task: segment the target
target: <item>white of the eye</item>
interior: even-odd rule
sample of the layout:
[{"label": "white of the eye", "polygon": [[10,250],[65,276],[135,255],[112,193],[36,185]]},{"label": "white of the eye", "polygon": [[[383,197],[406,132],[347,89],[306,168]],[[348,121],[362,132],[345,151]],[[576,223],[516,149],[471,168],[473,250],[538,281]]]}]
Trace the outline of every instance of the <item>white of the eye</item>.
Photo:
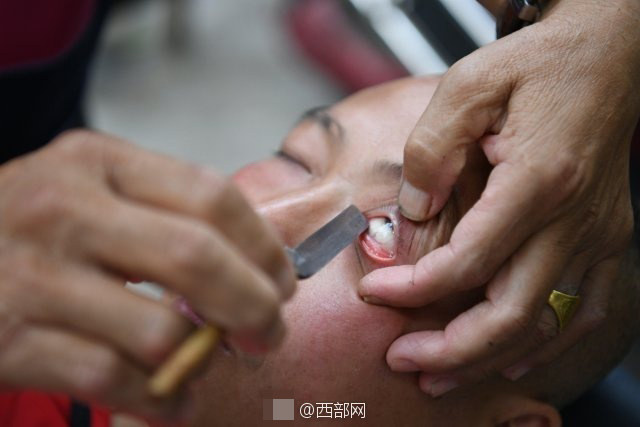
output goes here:
[{"label": "white of the eye", "polygon": [[368,234],[376,240],[383,247],[388,250],[393,250],[394,239],[393,224],[389,219],[380,217],[369,219]]}]

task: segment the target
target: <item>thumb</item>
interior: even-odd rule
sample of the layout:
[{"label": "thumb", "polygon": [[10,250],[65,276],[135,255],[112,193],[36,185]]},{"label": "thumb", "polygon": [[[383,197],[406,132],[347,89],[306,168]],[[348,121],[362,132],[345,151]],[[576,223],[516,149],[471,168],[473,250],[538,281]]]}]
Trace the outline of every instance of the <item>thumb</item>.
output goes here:
[{"label": "thumb", "polygon": [[491,73],[486,65],[489,61],[479,61],[477,52],[453,65],[443,77],[426,110],[421,117],[406,143],[404,153],[403,182],[401,186],[398,200],[402,214],[408,218],[417,221],[429,219],[438,213],[446,202],[466,162],[467,146],[478,141],[488,132],[497,132],[496,125],[504,115],[511,90],[511,84],[506,77],[501,77],[494,69]]}]

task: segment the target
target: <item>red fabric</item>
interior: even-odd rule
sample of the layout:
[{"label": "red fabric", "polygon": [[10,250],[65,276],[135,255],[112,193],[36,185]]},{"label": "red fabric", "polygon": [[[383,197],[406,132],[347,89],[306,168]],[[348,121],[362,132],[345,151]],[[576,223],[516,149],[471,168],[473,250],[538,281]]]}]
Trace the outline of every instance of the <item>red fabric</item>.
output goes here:
[{"label": "red fabric", "polygon": [[95,5],[95,0],[0,0],[0,70],[6,68],[49,60],[64,52],[79,37],[91,18]]},{"label": "red fabric", "polygon": [[340,0],[307,0],[292,3],[288,17],[288,24],[294,39],[303,51],[322,68],[339,82],[349,91],[354,91],[395,79],[408,76],[408,72],[394,59],[382,51],[356,30],[346,16]]},{"label": "red fabric", "polygon": [[[22,391],[10,393],[0,393],[0,426],[7,427],[69,427],[71,401],[67,396],[56,394],[50,394],[34,391]],[[107,410],[91,406],[91,427],[110,427],[110,415]]]}]

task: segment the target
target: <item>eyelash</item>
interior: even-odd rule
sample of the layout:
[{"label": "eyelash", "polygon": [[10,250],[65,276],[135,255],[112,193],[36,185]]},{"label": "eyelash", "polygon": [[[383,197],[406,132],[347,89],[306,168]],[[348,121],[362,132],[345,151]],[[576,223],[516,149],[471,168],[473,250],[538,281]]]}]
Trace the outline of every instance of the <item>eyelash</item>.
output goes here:
[{"label": "eyelash", "polygon": [[278,150],[273,153],[277,157],[301,167],[307,172],[311,174],[312,172],[310,167],[302,161],[281,149]]}]

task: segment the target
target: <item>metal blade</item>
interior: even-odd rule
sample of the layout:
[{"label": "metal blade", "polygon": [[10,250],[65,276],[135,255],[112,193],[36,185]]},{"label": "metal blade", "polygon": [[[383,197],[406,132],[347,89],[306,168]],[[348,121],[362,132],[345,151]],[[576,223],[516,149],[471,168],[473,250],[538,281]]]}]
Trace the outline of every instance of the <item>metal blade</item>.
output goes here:
[{"label": "metal blade", "polygon": [[330,221],[315,232],[294,249],[286,248],[293,262],[298,278],[302,279],[307,278],[314,274],[357,238],[359,234],[366,230],[368,226],[367,220],[357,207],[351,205]]}]

